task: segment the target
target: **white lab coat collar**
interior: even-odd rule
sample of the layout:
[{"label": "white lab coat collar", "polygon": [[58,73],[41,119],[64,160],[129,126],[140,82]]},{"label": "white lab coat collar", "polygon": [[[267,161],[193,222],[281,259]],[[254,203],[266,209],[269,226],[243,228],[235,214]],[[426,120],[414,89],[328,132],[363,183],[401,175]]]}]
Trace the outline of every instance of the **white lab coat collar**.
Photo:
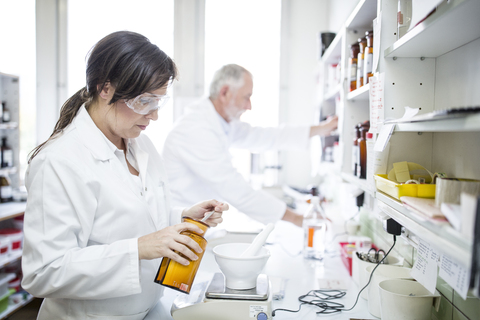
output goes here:
[{"label": "white lab coat collar", "polygon": [[[115,155],[115,151],[117,148],[102,132],[95,124],[84,106],[82,106],[74,120],[74,124],[79,131],[79,135],[85,147],[89,149],[95,158],[101,161],[106,161],[112,159],[117,159]],[[126,139],[127,148],[130,146],[133,150],[139,167],[139,171],[143,186],[145,189],[146,181],[146,177],[148,162],[148,153],[140,148],[140,147],[135,139]],[[128,176],[129,172],[123,169],[119,163],[116,174],[124,181]],[[127,184],[132,191],[138,196],[138,193],[133,184],[128,181]]]}]

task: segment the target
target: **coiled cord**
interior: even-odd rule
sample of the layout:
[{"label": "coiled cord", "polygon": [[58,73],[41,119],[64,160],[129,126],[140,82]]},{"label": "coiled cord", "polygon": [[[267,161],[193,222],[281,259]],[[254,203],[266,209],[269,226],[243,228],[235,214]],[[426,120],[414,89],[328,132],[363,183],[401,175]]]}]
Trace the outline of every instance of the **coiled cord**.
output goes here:
[{"label": "coiled cord", "polygon": [[388,256],[396,244],[396,236],[393,234],[393,243],[388,251],[371,272],[368,282],[358,293],[354,304],[351,308],[345,309],[343,304],[331,301],[329,300],[340,299],[346,295],[346,291],[340,290],[310,290],[306,295],[302,295],[297,299],[301,302],[299,306],[298,310],[294,310],[281,308],[274,309],[272,312],[272,317],[275,317],[275,313],[278,311],[282,311],[296,313],[300,311],[303,305],[312,305],[321,309],[315,313],[318,314],[329,314],[353,310],[357,304],[361,293],[367,288],[371,281],[373,274],[378,267]]}]

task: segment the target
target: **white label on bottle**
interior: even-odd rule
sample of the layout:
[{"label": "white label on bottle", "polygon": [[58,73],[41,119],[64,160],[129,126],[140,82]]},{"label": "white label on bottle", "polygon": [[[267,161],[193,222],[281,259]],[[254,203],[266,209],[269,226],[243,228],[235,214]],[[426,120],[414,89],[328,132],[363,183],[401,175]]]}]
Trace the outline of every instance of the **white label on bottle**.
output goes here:
[{"label": "white label on bottle", "polygon": [[357,160],[358,154],[358,146],[353,146],[352,149],[352,171],[355,175],[356,173],[356,165],[358,165],[358,158]]},{"label": "white label on bottle", "polygon": [[357,64],[355,63],[350,65],[350,81],[356,81],[357,71]]},{"label": "white label on bottle", "polygon": [[367,74],[372,73],[373,61],[373,53],[368,53],[365,58],[364,69],[364,77],[365,79]]},{"label": "white label on bottle", "polygon": [[4,150],[3,155],[3,160],[4,166],[8,167],[12,167],[13,165],[13,150]]},{"label": "white label on bottle", "polygon": [[12,167],[13,165],[13,150],[4,150],[3,153],[3,165],[6,167]]},{"label": "white label on bottle", "polygon": [[0,188],[1,188],[0,192],[2,199],[12,198],[12,187],[10,186],[1,186]]}]

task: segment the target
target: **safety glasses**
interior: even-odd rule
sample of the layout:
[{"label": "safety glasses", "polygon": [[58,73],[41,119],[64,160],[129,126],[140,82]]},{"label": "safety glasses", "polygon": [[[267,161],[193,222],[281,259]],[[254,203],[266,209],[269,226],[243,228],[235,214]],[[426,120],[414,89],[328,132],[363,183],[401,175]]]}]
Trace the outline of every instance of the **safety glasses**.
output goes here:
[{"label": "safety glasses", "polygon": [[132,99],[125,100],[126,105],[131,109],[138,114],[145,115],[149,114],[163,107],[168,101],[170,97],[167,95],[157,95],[149,93],[144,93]]}]

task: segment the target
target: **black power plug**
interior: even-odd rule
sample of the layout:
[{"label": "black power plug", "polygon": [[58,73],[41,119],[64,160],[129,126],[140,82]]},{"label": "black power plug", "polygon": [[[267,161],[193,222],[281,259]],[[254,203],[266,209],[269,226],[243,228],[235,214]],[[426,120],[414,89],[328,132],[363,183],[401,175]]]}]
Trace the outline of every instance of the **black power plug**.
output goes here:
[{"label": "black power plug", "polygon": [[393,219],[391,218],[387,218],[389,219],[383,220],[383,229],[388,233],[398,236],[402,235],[401,234],[402,225],[401,225]]}]

